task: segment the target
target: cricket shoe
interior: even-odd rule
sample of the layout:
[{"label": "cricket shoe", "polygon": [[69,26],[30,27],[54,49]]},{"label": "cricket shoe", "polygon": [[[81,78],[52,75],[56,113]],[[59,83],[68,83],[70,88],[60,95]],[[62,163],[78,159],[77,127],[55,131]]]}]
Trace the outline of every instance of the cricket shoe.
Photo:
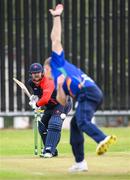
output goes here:
[{"label": "cricket shoe", "polygon": [[71,167],[69,168],[69,172],[74,173],[75,172],[79,172],[88,171],[88,166],[86,161],[84,159],[83,161],[76,163]]},{"label": "cricket shoe", "polygon": [[50,152],[46,153],[40,154],[40,157],[43,158],[52,158],[53,157],[52,153],[48,153]]},{"label": "cricket shoe", "polygon": [[60,16],[62,14],[63,10],[64,9],[62,4],[58,4],[55,9],[56,10],[52,9],[49,9],[49,10],[53,17],[54,16]]},{"label": "cricket shoe", "polygon": [[58,156],[58,153],[57,148],[54,154],[53,154],[49,151],[47,151],[40,155],[40,157],[46,158],[50,158]]},{"label": "cricket shoe", "polygon": [[49,153],[44,153],[43,156],[45,158],[52,158],[53,156],[53,154],[48,152]]},{"label": "cricket shoe", "polygon": [[103,140],[101,141],[97,147],[96,151],[97,155],[101,155],[108,151],[108,150],[110,146],[111,145],[116,143],[117,139],[118,138],[114,135],[110,135],[112,136],[108,136]]}]

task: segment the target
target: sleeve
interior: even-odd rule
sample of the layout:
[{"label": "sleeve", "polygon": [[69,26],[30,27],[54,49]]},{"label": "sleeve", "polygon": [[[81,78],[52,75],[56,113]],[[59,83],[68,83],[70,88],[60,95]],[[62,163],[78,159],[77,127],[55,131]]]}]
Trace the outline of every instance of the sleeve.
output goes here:
[{"label": "sleeve", "polygon": [[40,98],[36,104],[38,107],[41,106],[43,106],[47,104],[50,99],[52,94],[54,90],[54,84],[53,80],[49,80],[47,78],[43,84],[41,84],[42,91],[43,89],[43,94],[41,98]]},{"label": "sleeve", "polygon": [[58,55],[57,53],[53,51],[51,55],[51,59],[52,57],[51,61],[51,65],[55,65],[56,67],[60,67],[64,65],[65,62],[64,51],[60,52],[62,53]]}]

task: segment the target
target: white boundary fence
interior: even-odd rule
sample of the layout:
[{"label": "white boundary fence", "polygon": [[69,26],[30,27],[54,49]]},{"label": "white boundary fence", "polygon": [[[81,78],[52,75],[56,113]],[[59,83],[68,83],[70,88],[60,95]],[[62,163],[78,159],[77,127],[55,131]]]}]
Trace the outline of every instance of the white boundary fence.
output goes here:
[{"label": "white boundary fence", "polygon": [[[95,114],[95,116],[92,121],[94,123],[98,124],[100,126],[111,126],[115,127],[119,125],[119,126],[123,124],[122,123],[126,126],[129,126],[130,124],[129,119],[130,115],[130,111],[97,111]],[[30,118],[33,119],[33,112],[27,111],[25,112],[0,112],[0,128],[4,128],[5,127],[4,122],[5,119],[9,117],[12,117],[13,119],[13,128],[17,128],[21,129],[30,127],[29,120]],[[65,120],[63,124],[63,128],[69,128],[70,121],[74,113],[74,111],[71,111]],[[120,122],[121,121],[123,122]]]}]

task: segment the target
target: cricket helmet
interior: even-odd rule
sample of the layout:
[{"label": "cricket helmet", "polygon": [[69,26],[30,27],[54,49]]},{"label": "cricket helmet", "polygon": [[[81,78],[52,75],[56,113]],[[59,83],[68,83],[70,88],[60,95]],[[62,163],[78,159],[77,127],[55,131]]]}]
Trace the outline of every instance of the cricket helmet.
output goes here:
[{"label": "cricket helmet", "polygon": [[43,72],[43,68],[41,64],[39,63],[34,63],[30,65],[30,67],[29,72],[32,73],[36,73]]}]

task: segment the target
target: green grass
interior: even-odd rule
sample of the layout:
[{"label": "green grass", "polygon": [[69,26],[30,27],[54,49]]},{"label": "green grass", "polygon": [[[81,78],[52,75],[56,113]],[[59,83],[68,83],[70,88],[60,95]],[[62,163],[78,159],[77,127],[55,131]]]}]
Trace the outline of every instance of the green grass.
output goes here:
[{"label": "green grass", "polygon": [[82,180],[88,179],[99,180],[104,180],[108,179],[115,180],[113,179],[121,180],[130,179],[130,128],[104,128],[103,131],[108,134],[113,134],[117,135],[118,139],[117,144],[112,146],[109,151],[105,155],[101,156],[96,156],[95,150],[96,148],[96,143],[91,139],[87,136],[85,139],[85,157],[88,163],[89,168],[88,172],[73,174],[68,173],[67,170],[73,163],[74,161],[73,157],[69,143],[69,130],[63,130],[61,139],[60,143],[58,147],[59,153],[59,157],[50,159],[42,159],[37,156],[33,155],[33,130],[1,130],[0,133],[0,180],[33,180],[31,179],[38,180],[44,179],[49,180],[61,179]]}]

